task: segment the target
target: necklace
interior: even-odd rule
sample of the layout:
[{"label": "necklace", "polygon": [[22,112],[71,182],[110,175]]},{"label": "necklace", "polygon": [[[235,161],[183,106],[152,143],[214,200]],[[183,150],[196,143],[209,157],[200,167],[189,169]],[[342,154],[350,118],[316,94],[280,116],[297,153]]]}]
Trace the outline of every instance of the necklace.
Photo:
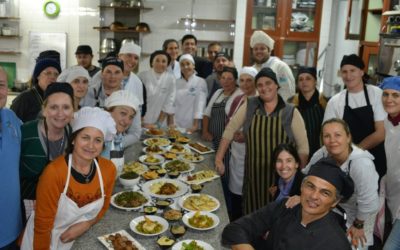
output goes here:
[{"label": "necklace", "polygon": [[85,183],[89,183],[90,182],[90,178],[93,173],[94,167],[93,162],[90,167],[90,170],[88,174],[86,174],[86,175],[77,170],[75,171],[78,173],[85,179]]}]

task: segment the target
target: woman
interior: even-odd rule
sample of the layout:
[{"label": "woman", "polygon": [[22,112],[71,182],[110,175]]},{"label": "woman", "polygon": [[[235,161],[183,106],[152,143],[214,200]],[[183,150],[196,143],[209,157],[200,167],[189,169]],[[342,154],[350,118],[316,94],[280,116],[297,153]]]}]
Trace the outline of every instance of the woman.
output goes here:
[{"label": "woman", "polygon": [[343,201],[339,203],[340,207],[344,209],[347,215],[347,221],[346,223],[348,235],[352,236],[352,244],[360,249],[366,249],[373,244],[373,232],[376,214],[379,206],[378,187],[378,177],[373,161],[373,156],[367,151],[361,149],[352,143],[352,139],[349,128],[345,121],[337,118],[333,118],[324,122],[322,126],[322,140],[324,146],[317,151],[312,157],[309,164],[302,172],[307,174],[309,167],[320,159],[329,156],[333,158],[341,169],[348,174],[353,179],[355,187],[355,191],[348,201]]},{"label": "woman", "polygon": [[174,112],[175,124],[177,127],[186,129],[186,133],[192,133],[196,131],[200,128],[200,124],[206,103],[207,89],[206,83],[204,79],[195,75],[195,63],[193,57],[189,54],[185,54],[180,57],[179,61],[182,72],[182,77],[176,80],[176,95],[174,107]]},{"label": "woman", "polygon": [[165,40],[162,47],[165,52],[168,53],[171,58],[171,62],[168,64],[167,71],[174,75],[175,78],[178,79],[181,77],[181,72],[180,63],[176,60],[178,60],[179,52],[179,43],[177,40],[173,39],[168,39],[166,40]]},{"label": "woman", "polygon": [[308,155],[308,145],[304,122],[299,112],[292,105],[286,104],[282,98],[278,94],[279,85],[275,73],[269,68],[264,68],[255,76],[255,82],[259,96],[250,98],[240,108],[236,114],[230,121],[225,130],[217,152],[215,161],[216,169],[220,174],[224,174],[226,169],[223,160],[225,154],[236,131],[243,126],[246,142],[245,168],[243,182],[243,194],[244,214],[248,214],[262,207],[273,199],[269,197],[267,189],[273,184],[274,174],[274,169],[271,163],[271,156],[274,148],[281,143],[295,143],[300,157],[301,166],[305,165]]},{"label": "woman", "polygon": [[[157,50],[150,55],[150,63],[151,69],[146,71],[140,72],[138,75],[142,81],[146,89],[147,98],[146,103],[147,110],[142,122],[142,126],[148,128],[159,126],[161,126],[165,118],[173,113],[173,105],[175,101],[175,78],[171,74],[167,72],[167,67],[172,59],[165,51]],[[171,122],[167,125],[172,125]]]},{"label": "woman", "polygon": [[[74,111],[76,111],[80,109],[80,102],[86,95],[88,91],[88,86],[89,88],[91,78],[87,70],[81,66],[72,66],[66,70],[67,72],[65,76],[64,77],[66,82],[70,83],[74,91]],[[60,77],[57,79],[60,80]]]},{"label": "woman", "polygon": [[300,165],[300,158],[294,146],[290,144],[279,144],[275,149],[272,156],[272,164],[275,168],[278,176],[277,178],[276,185],[270,187],[269,191],[274,198],[274,200],[279,201],[285,198],[295,195],[300,195],[300,189],[304,174],[298,170]]},{"label": "woman", "polygon": [[31,81],[31,88],[23,92],[16,97],[13,101],[10,107],[16,114],[24,123],[32,120],[37,119],[38,115],[41,110],[44,98],[44,93],[50,83],[55,82],[57,78],[61,72],[61,68],[59,63],[55,60],[51,59],[42,59],[37,61],[34,70]]},{"label": "woman", "polygon": [[[228,184],[232,203],[232,208],[231,219],[232,221],[242,216],[242,191],[244,171],[245,151],[244,135],[242,129],[235,132],[231,146],[231,152],[229,162],[229,180]],[[248,98],[257,94],[256,87],[254,81],[257,71],[252,67],[245,67],[240,71],[239,80],[239,86],[243,93],[243,94],[236,97],[233,101],[227,117],[228,122],[231,118]]]},{"label": "woman", "polygon": [[139,101],[134,94],[127,90],[120,90],[112,93],[105,101],[105,109],[110,113],[116,124],[117,133],[112,140],[105,143],[105,148],[103,151],[102,156],[103,156],[109,159],[114,163],[117,168],[117,173],[121,173],[124,163],[124,138],[127,134],[128,130],[131,126],[135,116],[139,110]]},{"label": "woman", "polygon": [[68,138],[71,132],[69,124],[73,117],[73,90],[70,84],[56,82],[49,85],[45,91],[42,111],[43,119],[39,119],[28,122],[22,125],[21,129],[22,135],[20,163],[20,175],[21,195],[26,207],[26,216],[28,217],[34,208],[34,202],[36,199],[36,187],[40,176],[48,163],[64,153],[68,143]]},{"label": "woman", "polygon": [[400,172],[399,164],[400,160],[400,128],[399,124],[400,118],[400,77],[388,77],[390,78],[385,78],[381,86],[383,90],[382,99],[383,106],[388,115],[384,120],[385,130],[385,147],[387,162],[387,173],[385,178],[386,184],[385,190],[387,194],[385,194],[388,207],[391,212],[393,225],[391,232],[384,246],[384,250],[394,250],[400,248],[400,244],[399,240],[400,236]]},{"label": "woman", "polygon": [[37,192],[37,203],[36,210],[29,219],[23,238],[21,249],[70,249],[75,239],[84,233],[102,217],[108,208],[114,184],[116,172],[115,167],[112,162],[99,156],[103,149],[104,141],[112,139],[115,132],[115,123],[110,114],[98,108],[84,107],[76,113],[72,124],[73,130],[66,154],[57,158],[46,167],[39,181]]},{"label": "woman", "polygon": [[289,102],[293,103],[300,112],[303,118],[307,130],[307,134],[309,145],[309,156],[311,157],[314,152],[318,150],[321,146],[320,134],[322,121],[324,116],[324,111],[327,103],[327,99],[323,95],[319,93],[316,87],[317,82],[316,69],[311,67],[301,67],[298,72],[297,79],[297,86],[299,91],[296,95],[289,99]]}]

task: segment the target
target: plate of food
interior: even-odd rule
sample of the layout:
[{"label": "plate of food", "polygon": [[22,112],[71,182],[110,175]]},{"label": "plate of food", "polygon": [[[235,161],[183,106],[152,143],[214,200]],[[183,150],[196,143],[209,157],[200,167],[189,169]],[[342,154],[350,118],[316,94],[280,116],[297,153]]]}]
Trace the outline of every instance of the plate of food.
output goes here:
[{"label": "plate of food", "polygon": [[133,247],[131,249],[145,250],[145,248],[128,233],[124,230],[120,230],[120,231],[114,233],[108,234],[101,236],[98,237],[98,239],[106,248],[110,250],[119,249],[124,246],[129,246]]},{"label": "plate of food", "polygon": [[177,159],[177,154],[170,152],[165,152],[163,155],[164,158],[169,160],[173,160]]},{"label": "plate of food", "polygon": [[198,163],[203,161],[205,157],[196,152],[188,152],[190,153],[185,153],[180,155],[178,158],[182,160],[194,163]]},{"label": "plate of food", "polygon": [[220,202],[214,197],[210,195],[204,194],[190,194],[184,196],[180,198],[178,202],[179,206],[188,211],[205,211],[212,212],[217,210],[220,206]]},{"label": "plate of food", "polygon": [[184,240],[177,242],[174,246],[173,244],[172,250],[194,250],[192,249],[199,250],[214,250],[214,248],[209,244],[203,241],[199,240],[186,239],[188,240]]},{"label": "plate of food", "polygon": [[192,164],[185,161],[179,160],[171,160],[173,161],[168,161],[163,164],[162,167],[168,171],[166,172],[173,172],[175,171],[181,173],[187,173],[193,171],[195,168],[196,167]]},{"label": "plate of food", "polygon": [[211,181],[220,177],[215,171],[211,170],[201,170],[190,175],[181,177],[180,179],[188,184],[201,184],[206,182]]},{"label": "plate of food", "polygon": [[140,235],[147,236],[155,236],[163,233],[168,229],[169,225],[167,221],[165,219],[158,216],[150,215],[144,215],[146,216],[142,216],[135,218],[131,221],[129,225],[131,230],[136,233]]},{"label": "plate of food", "polygon": [[198,142],[194,142],[196,143],[190,143],[188,144],[190,148],[200,154],[206,154],[210,153],[215,152],[214,150],[206,146],[205,145]]},{"label": "plate of food", "polygon": [[157,145],[153,145],[145,147],[144,147],[142,151],[147,154],[163,154],[167,151],[165,149]]},{"label": "plate of food", "polygon": [[165,211],[164,210],[163,217],[166,219],[170,221],[177,221],[181,219],[183,215],[182,211],[174,209],[170,209]]},{"label": "plate of food", "polygon": [[185,144],[189,142],[190,140],[191,139],[185,136],[177,136],[175,141],[179,143]]},{"label": "plate of food", "polygon": [[212,213],[203,211],[197,211],[195,212],[190,212],[185,214],[182,218],[183,223],[187,226],[193,229],[203,231],[209,230],[214,228],[218,225],[220,221],[218,216]]},{"label": "plate of food", "polygon": [[181,144],[177,143],[172,143],[171,145],[166,148],[168,152],[175,153],[175,154],[179,154],[190,153],[191,152],[190,149]]},{"label": "plate of food", "polygon": [[124,164],[123,171],[121,172],[125,173],[130,172],[135,172],[140,175],[146,171],[148,170],[147,166],[137,161],[132,161],[134,162],[131,162]]},{"label": "plate of food", "polygon": [[157,145],[161,147],[164,147],[170,145],[171,141],[165,138],[149,138],[143,141],[146,146]]},{"label": "plate of food", "polygon": [[159,177],[159,175],[156,170],[151,170],[153,171],[147,171],[142,174],[143,179],[148,180],[146,181],[151,180],[158,179]]},{"label": "plate of food", "polygon": [[161,129],[156,128],[152,128],[145,131],[145,133],[146,135],[151,136],[165,136],[166,132]]},{"label": "plate of food", "polygon": [[150,203],[151,202],[151,198],[149,196],[138,191],[123,191],[113,195],[111,198],[111,204],[115,207],[119,209],[126,210],[126,211],[137,210]]},{"label": "plate of food", "polygon": [[187,192],[189,188],[188,185],[178,180],[161,178],[163,179],[161,179],[151,180],[143,184],[142,189],[144,193],[150,196],[163,199],[170,198],[175,198],[183,195]]},{"label": "plate of food", "polygon": [[139,161],[147,165],[159,165],[163,163],[164,162],[164,158],[162,156],[155,154],[147,154],[139,157]]}]

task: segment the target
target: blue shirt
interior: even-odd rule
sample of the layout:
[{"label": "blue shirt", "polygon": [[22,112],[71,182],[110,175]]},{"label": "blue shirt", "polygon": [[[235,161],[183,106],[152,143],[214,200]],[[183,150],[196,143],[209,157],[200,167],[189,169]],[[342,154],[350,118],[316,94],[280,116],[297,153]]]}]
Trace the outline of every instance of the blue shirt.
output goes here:
[{"label": "blue shirt", "polygon": [[20,127],[22,123],[17,117],[14,112],[9,109],[3,108],[0,111],[0,157],[1,161],[0,166],[0,242],[0,248],[9,244],[15,240],[22,230],[22,226],[20,193],[19,170],[19,165],[21,141],[21,132]]}]

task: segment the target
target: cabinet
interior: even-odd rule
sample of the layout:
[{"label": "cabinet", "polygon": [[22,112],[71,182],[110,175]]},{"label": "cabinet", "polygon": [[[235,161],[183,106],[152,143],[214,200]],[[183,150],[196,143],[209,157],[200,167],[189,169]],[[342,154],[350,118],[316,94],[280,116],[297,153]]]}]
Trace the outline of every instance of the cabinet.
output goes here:
[{"label": "cabinet", "polygon": [[104,57],[107,53],[114,52],[118,52],[122,42],[125,40],[133,41],[137,44],[141,45],[142,41],[142,34],[150,32],[150,28],[142,23],[140,22],[142,13],[145,11],[151,10],[151,8],[124,6],[117,6],[110,4],[103,4],[98,6],[100,11],[100,27],[92,27],[100,32],[100,50],[99,52],[100,58]]},{"label": "cabinet", "polygon": [[244,47],[249,49],[244,49],[243,61],[243,65],[252,65],[251,57],[250,38],[254,30],[262,30],[272,37],[275,41],[275,45],[272,54],[279,57],[291,66],[306,65],[311,66],[315,66],[317,62],[319,36],[321,16],[323,1],[321,0],[247,0],[246,22]]},{"label": "cabinet", "polygon": [[20,37],[19,26],[20,17],[19,19],[19,0],[9,1],[11,0],[0,0],[0,55],[5,55],[7,56],[20,54],[19,41]]}]

